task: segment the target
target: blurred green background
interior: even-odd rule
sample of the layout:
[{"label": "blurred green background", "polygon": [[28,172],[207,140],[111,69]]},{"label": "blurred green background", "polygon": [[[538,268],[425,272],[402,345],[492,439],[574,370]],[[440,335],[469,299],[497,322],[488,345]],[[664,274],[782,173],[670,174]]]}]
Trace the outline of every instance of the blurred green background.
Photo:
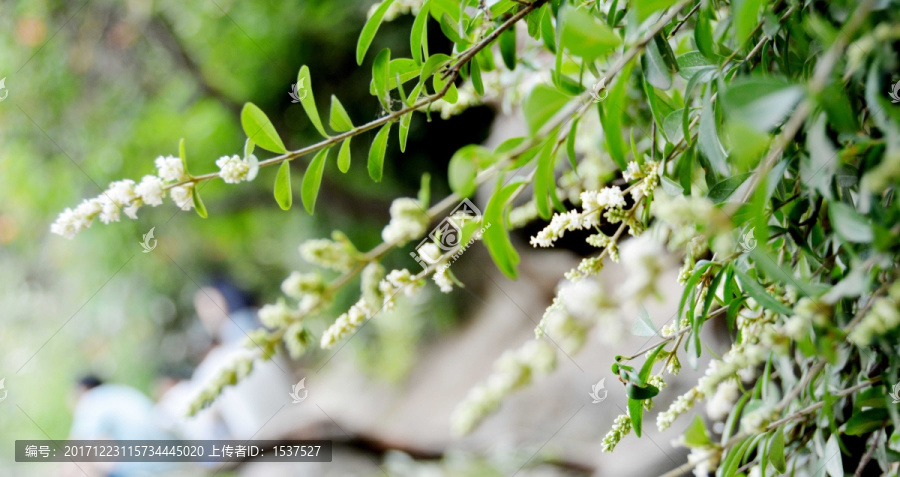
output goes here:
[{"label": "blurred green background", "polygon": [[[392,198],[415,195],[422,172],[432,174],[432,197],[441,198],[448,190],[444,173],[451,153],[459,146],[484,140],[493,114],[479,107],[455,119],[425,126],[423,117],[413,121],[407,153],[401,156],[392,137],[383,182],[373,184],[362,165],[371,136],[355,142],[352,170],[343,176],[329,163],[314,218],[298,207],[282,212],[272,199],[273,168],[263,169],[254,182],[234,186],[215,180],[202,186],[209,219],[178,210],[169,200],[162,207],[141,209],[139,220],[94,226],[71,241],[49,233],[49,226],[61,210],[97,194],[111,181],[154,173],[154,157],[177,153],[178,139],[185,138],[189,167],[196,174],[214,171],[216,157],[241,152],[244,139],[237,114],[244,102],[252,101],[267,113],[291,150],[313,142],[317,138],[300,105],[291,103],[288,92],[301,64],[309,65],[320,111],[326,110],[330,94],[337,94],[357,124],[376,118],[382,111],[368,90],[370,64],[356,67],[353,53],[369,2],[204,0],[199,1],[72,1],[0,1],[0,73],[9,94],[0,104],[0,269],[2,324],[0,335],[0,371],[9,397],[0,404],[0,434],[4,443],[17,439],[65,438],[69,430],[73,382],[84,372],[94,372],[114,382],[132,385],[151,395],[159,371],[189,367],[197,361],[195,342],[203,337],[192,308],[192,294],[215,278],[226,277],[263,304],[280,296],[279,283],[293,269],[307,269],[296,248],[306,238],[329,236],[332,229],[344,230],[363,251],[378,243]],[[353,345],[360,366],[385,380],[401,380],[418,342],[453,324],[454,306],[434,306],[429,321],[398,313],[370,328]],[[408,51],[408,30],[412,17],[402,17],[380,32],[370,52],[389,45],[398,57]],[[356,287],[351,285],[338,300],[328,322],[356,299]],[[139,241],[152,226],[160,247],[152,253],[141,253]],[[386,258],[388,266],[410,267],[405,248]],[[0,462],[12,460],[12,445],[0,445]],[[317,350],[303,360],[322,360],[328,355]],[[312,328],[320,332],[328,324],[324,318]],[[302,167],[293,172],[297,191]]]}]

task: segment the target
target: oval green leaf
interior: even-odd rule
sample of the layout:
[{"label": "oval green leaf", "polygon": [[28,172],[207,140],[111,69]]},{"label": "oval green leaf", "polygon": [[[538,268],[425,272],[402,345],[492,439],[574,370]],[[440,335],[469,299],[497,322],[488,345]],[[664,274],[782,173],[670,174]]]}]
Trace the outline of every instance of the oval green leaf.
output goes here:
[{"label": "oval green leaf", "polygon": [[328,153],[331,148],[325,148],[318,152],[308,166],[301,183],[301,200],[308,214],[313,214],[317,197],[320,187]]},{"label": "oval green leaf", "polygon": [[374,139],[369,151],[368,162],[368,169],[370,177],[377,182],[381,181],[383,174],[383,165],[389,133],[392,123],[388,122],[379,131]]},{"label": "oval green leaf", "polygon": [[274,196],[279,206],[284,210],[289,210],[292,205],[292,196],[290,170],[290,165],[289,161],[284,161],[279,168],[276,177],[274,187]]},{"label": "oval green leaf", "polygon": [[311,80],[308,67],[305,65],[300,68],[298,75],[297,86],[298,93],[301,97],[301,104],[310,120],[316,129],[322,136],[327,138],[328,136],[324,129],[316,106],[311,84]]},{"label": "oval green leaf", "polygon": [[269,151],[281,154],[286,152],[286,148],[277,133],[272,123],[263,111],[258,107],[252,103],[247,102],[244,106],[241,113],[241,121],[242,127],[247,137],[260,147]]}]

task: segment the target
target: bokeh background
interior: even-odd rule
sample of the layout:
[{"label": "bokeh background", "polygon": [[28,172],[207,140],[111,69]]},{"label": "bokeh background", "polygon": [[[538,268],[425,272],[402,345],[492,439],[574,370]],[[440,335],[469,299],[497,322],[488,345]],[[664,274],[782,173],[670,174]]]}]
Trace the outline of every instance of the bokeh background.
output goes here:
[{"label": "bokeh background", "polygon": [[[195,313],[194,298],[200,287],[226,282],[239,289],[250,306],[274,302],[289,271],[309,269],[296,251],[301,241],[342,230],[364,251],[378,244],[392,198],[415,195],[422,173],[431,173],[432,198],[447,195],[446,167],[452,153],[461,145],[484,142],[497,127],[495,109],[478,106],[451,120],[413,120],[406,154],[400,155],[392,138],[383,182],[373,183],[362,166],[370,136],[355,142],[353,165],[345,176],[329,163],[313,218],[297,206],[285,213],[272,199],[273,168],[262,169],[255,181],[235,186],[213,180],[202,187],[209,218],[178,210],[170,203],[141,211],[139,220],[94,227],[70,241],[49,233],[49,226],[62,209],[98,194],[110,181],[154,173],[153,158],[176,153],[179,139],[185,138],[189,165],[193,173],[213,172],[219,155],[240,153],[244,140],[238,117],[243,102],[254,102],[267,113],[291,150],[318,139],[300,106],[287,95],[301,65],[309,65],[320,111],[326,110],[330,94],[337,94],[356,123],[376,118],[382,111],[368,90],[371,57],[359,68],[354,61],[356,38],[371,4],[366,1],[98,0],[76,1],[0,1],[0,72],[9,94],[0,104],[0,371],[8,396],[0,405],[0,475],[54,475],[47,465],[13,463],[13,439],[65,439],[71,426],[74,382],[86,372],[135,388],[155,399],[163,376],[188,376],[211,344]],[[617,350],[607,347],[564,361],[556,376],[517,397],[478,435],[464,441],[450,436],[446,417],[473,384],[486,376],[499,353],[526,341],[561,276],[577,258],[562,250],[524,261],[522,282],[516,286],[495,272],[482,248],[476,247],[453,268],[469,286],[445,297],[431,285],[424,299],[377,318],[336,355],[315,349],[299,361],[282,360],[292,382],[303,377],[319,408],[288,413],[263,434],[271,438],[335,437],[339,442],[332,466],[304,467],[309,475],[512,475],[581,475],[606,471],[636,476],[680,464],[682,455],[662,436],[624,444],[623,457],[600,456],[598,443],[616,415],[624,411],[624,391],[611,388],[608,409],[590,408],[589,387],[608,372],[609,359]],[[408,55],[408,32],[413,17],[405,16],[381,29],[370,52],[389,45],[396,56]],[[336,300],[334,310],[311,324],[317,335],[358,297],[353,283]],[[408,268],[411,245],[386,257],[388,267]],[[142,254],[140,238],[154,226],[158,248]],[[248,464],[219,474],[263,475]],[[665,322],[666,301],[651,308]],[[623,271],[612,267],[607,279],[620,281]],[[280,467],[266,471],[296,475],[296,469]],[[621,345],[632,352],[640,348],[641,340]],[[270,390],[289,402],[287,388]],[[431,40],[433,51],[442,49],[439,34]]]}]

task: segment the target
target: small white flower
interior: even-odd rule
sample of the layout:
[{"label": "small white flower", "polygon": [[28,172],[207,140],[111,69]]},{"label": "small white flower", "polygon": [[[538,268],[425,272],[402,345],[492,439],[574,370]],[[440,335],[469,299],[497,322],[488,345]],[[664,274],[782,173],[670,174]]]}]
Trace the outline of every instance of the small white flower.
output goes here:
[{"label": "small white flower", "polygon": [[139,196],[143,203],[154,207],[162,204],[162,200],[165,196],[164,183],[160,178],[152,175],[145,175],[139,184],[135,186],[134,191],[137,196]]},{"label": "small white flower", "polygon": [[318,295],[324,290],[324,283],[321,276],[316,273],[302,273],[294,270],[282,283],[281,288],[284,293],[289,296],[298,300],[307,295]]},{"label": "small white flower", "polygon": [[179,157],[169,156],[159,156],[155,161],[159,177],[166,181],[175,182],[179,182],[188,178],[183,166],[183,162]]},{"label": "small white flower", "polygon": [[399,244],[404,244],[410,240],[421,236],[425,233],[430,220],[426,210],[418,200],[404,197],[393,200],[390,208],[391,222],[382,230],[382,237],[385,242],[395,242]]},{"label": "small white flower", "polygon": [[727,417],[731,411],[740,394],[738,383],[736,379],[729,379],[722,382],[717,386],[716,391],[711,398],[708,399],[706,406],[707,414],[709,418],[716,421],[720,421]]},{"label": "small white flower", "polygon": [[445,293],[449,293],[453,291],[453,282],[449,275],[449,266],[444,265],[436,268],[433,277],[434,282],[440,288],[441,292]]},{"label": "small white flower", "polygon": [[71,208],[67,208],[62,212],[60,213],[56,221],[52,224],[50,229],[52,233],[63,236],[64,237],[70,239],[74,238],[75,234],[80,231],[80,229],[77,224],[77,217],[75,212]]},{"label": "small white flower", "polygon": [[186,211],[191,209],[193,206],[193,199],[192,195],[193,191],[193,184],[190,183],[175,187],[170,190],[170,195],[177,206]]},{"label": "small white flower", "polygon": [[231,156],[223,156],[216,161],[216,165],[220,168],[220,177],[227,183],[238,183],[247,179],[248,173],[250,169],[250,165],[248,161],[243,160],[237,155],[233,155]]}]

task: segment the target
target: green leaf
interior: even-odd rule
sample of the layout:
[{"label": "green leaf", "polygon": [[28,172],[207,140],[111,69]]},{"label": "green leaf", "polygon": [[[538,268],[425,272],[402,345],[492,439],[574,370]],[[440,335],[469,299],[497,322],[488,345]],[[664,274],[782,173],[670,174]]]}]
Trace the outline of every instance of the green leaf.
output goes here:
[{"label": "green leaf", "polygon": [[308,214],[313,214],[317,197],[319,191],[327,157],[330,148],[321,149],[309,164],[304,174],[301,185],[301,200]]},{"label": "green leaf", "polygon": [[348,137],[348,138],[344,140],[339,151],[337,163],[338,164],[338,168],[342,173],[346,173],[349,169],[351,161],[351,153],[350,144],[352,137]]},{"label": "green leaf", "polygon": [[666,9],[676,3],[676,0],[638,0],[634,2],[635,9],[637,16],[638,22],[642,22],[653,13],[660,10]]},{"label": "green leaf", "polygon": [[492,152],[488,149],[478,145],[468,145],[458,149],[451,158],[448,167],[448,179],[451,190],[463,197],[470,197],[474,194],[476,187],[476,178],[479,170],[492,162]]},{"label": "green leaf", "polygon": [[556,33],[552,22],[553,12],[549,5],[546,5],[540,9],[543,11],[540,23],[541,36],[546,49],[552,53],[556,53]]},{"label": "green leaf", "polygon": [[870,243],[874,236],[872,227],[868,220],[849,205],[839,202],[831,202],[829,205],[829,215],[832,225],[839,236],[847,241],[857,243]]},{"label": "green leaf", "polygon": [[685,445],[692,448],[699,447],[704,447],[710,445],[711,441],[708,435],[706,427],[701,416],[696,414],[692,422],[684,432],[683,436]]},{"label": "green leaf", "polygon": [[473,86],[473,87],[478,95],[485,95],[484,88],[480,68],[477,59],[472,59],[469,64],[470,68],[470,76]]},{"label": "green leaf", "polygon": [[777,472],[782,473],[786,472],[786,465],[784,451],[784,434],[783,429],[779,428],[774,431],[774,435],[769,442],[767,451],[768,459]]},{"label": "green leaf", "polygon": [[694,30],[694,40],[699,51],[708,59],[714,61],[716,57],[713,45],[713,32],[710,19],[706,9],[704,9],[699,12]]},{"label": "green leaf", "polygon": [[301,104],[310,120],[318,132],[324,137],[329,137],[325,131],[318,113],[311,84],[311,80],[308,67],[305,65],[299,69],[297,84],[298,88],[298,94],[301,94]]},{"label": "green leaf", "polygon": [[390,99],[388,93],[388,85],[389,77],[391,52],[389,48],[384,48],[377,54],[373,63],[373,83],[376,97],[385,109],[390,109]]},{"label": "green leaf", "polygon": [[869,409],[853,414],[846,423],[845,428],[845,434],[853,436],[859,436],[867,434],[881,428],[885,424],[888,417],[887,410],[880,408]]},{"label": "green leaf", "polygon": [[716,65],[712,63],[699,51],[694,50],[677,57],[677,63],[679,67],[679,75],[688,80],[699,72],[705,71],[716,68]]},{"label": "green leaf", "polygon": [[655,43],[651,42],[646,48],[641,60],[644,77],[648,83],[658,88],[665,90],[669,89],[672,85],[672,76],[668,69],[666,69],[659,51],[655,48]]},{"label": "green leaf", "polygon": [[783,315],[790,316],[793,314],[792,309],[778,301],[770,295],[766,291],[759,283],[756,279],[752,278],[742,271],[736,269],[735,273],[743,291],[765,308]]},{"label": "green leaf", "polygon": [[420,183],[420,188],[418,192],[417,197],[420,203],[424,208],[428,208],[430,203],[431,193],[430,186],[431,178],[430,174],[426,172],[421,176]]},{"label": "green leaf", "polygon": [[[440,17],[439,23],[441,30],[450,41],[458,45],[466,43],[465,38],[460,33],[458,24],[449,14],[445,14]],[[464,49],[464,47],[460,47],[460,49]]]},{"label": "green leaf", "polygon": [[633,382],[629,382],[626,386],[626,394],[630,399],[643,400],[652,398],[659,394],[659,389],[652,385],[648,384],[641,386],[638,385]]},{"label": "green leaf", "polygon": [[329,124],[332,129],[339,132],[345,132],[354,128],[354,127],[350,118],[342,104],[336,96],[332,94],[331,99],[331,103]]},{"label": "green leaf", "polygon": [[623,112],[625,110],[626,88],[633,64],[629,63],[622,71],[609,90],[607,99],[600,104],[600,118],[608,151],[610,155],[622,171],[626,170],[626,147],[621,128]]},{"label": "green leaf", "polygon": [[839,162],[838,153],[828,136],[826,130],[826,114],[820,114],[817,120],[809,127],[806,144],[809,153],[808,157],[801,157],[801,163],[800,174],[804,185],[818,191],[827,199],[832,199],[831,187]]},{"label": "green leaf", "polygon": [[761,6],[764,4],[764,0],[735,0],[732,4],[735,40],[737,48],[741,48],[749,37],[758,24],[758,19]]},{"label": "green leaf", "polygon": [[572,98],[549,85],[543,84],[539,84],[533,88],[524,103],[523,108],[525,119],[531,133],[535,134],[569,102]]},{"label": "green leaf", "polygon": [[708,194],[708,197],[712,202],[717,204],[725,201],[734,194],[734,193],[752,174],[751,172],[747,172],[730,177],[715,184],[710,190]]},{"label": "green leaf", "polygon": [[502,59],[504,63],[509,70],[514,70],[516,65],[516,40],[515,25],[514,25],[499,35],[499,47]]},{"label": "green leaf", "polygon": [[670,178],[665,176],[660,176],[660,184],[663,190],[668,194],[672,196],[678,196],[684,194],[684,190],[682,186]]},{"label": "green leaf", "polygon": [[560,44],[574,55],[588,59],[592,59],[607,55],[620,45],[621,41],[620,37],[607,25],[585,8],[575,8],[568,4],[559,11],[558,17],[561,21]]},{"label": "green leaf", "polygon": [[262,148],[280,154],[286,152],[286,148],[277,133],[272,123],[261,109],[252,103],[246,103],[243,108],[241,114],[241,122],[243,130],[249,139]]},{"label": "green leaf", "polygon": [[556,186],[554,173],[555,157],[556,133],[557,129],[554,129],[553,133],[549,134],[544,143],[538,156],[537,168],[534,180],[534,201],[540,217],[546,220],[550,218],[551,214],[549,199],[549,189]]},{"label": "green leaf", "polygon": [[515,279],[517,275],[517,268],[520,258],[510,240],[505,218],[505,211],[508,203],[517,189],[523,186],[521,181],[515,181],[497,190],[488,203],[483,218],[486,229],[483,235],[483,240],[493,260],[499,269],[510,279]]},{"label": "green leaf", "polygon": [[785,80],[769,76],[765,77],[755,76],[736,81],[728,86],[722,94],[723,105],[731,118],[739,120],[754,127],[761,132],[769,132],[783,122],[790,112],[794,110],[797,103],[803,96],[803,87],[791,83]]},{"label": "green leaf", "polygon": [[642,427],[642,419],[644,408],[642,400],[632,399],[628,399],[628,414],[631,419],[632,426],[637,437],[641,437]]},{"label": "green leaf", "polygon": [[383,165],[389,133],[392,123],[388,122],[379,131],[374,139],[369,151],[368,162],[368,169],[370,177],[377,182],[381,181],[383,173]]},{"label": "green leaf", "polygon": [[715,113],[712,106],[709,90],[707,90],[703,102],[703,106],[699,123],[698,141],[700,150],[709,161],[712,167],[720,174],[728,174],[728,168],[726,156],[718,136]]},{"label": "green leaf", "polygon": [[[179,156],[181,160],[183,169],[184,169],[185,173],[188,177],[192,177],[188,171],[185,148],[185,141],[183,137],[179,141]],[[246,142],[245,145],[246,147]]]},{"label": "green leaf", "polygon": [[360,34],[357,45],[356,56],[357,64],[361,65],[366,52],[369,47],[383,20],[385,14],[394,0],[384,0],[368,19],[363,28]]},{"label": "green leaf", "polygon": [[274,190],[274,196],[279,206],[284,210],[290,210],[292,203],[291,177],[290,174],[290,161],[283,161],[276,175]]},{"label": "green leaf", "polygon": [[409,113],[401,117],[399,121],[399,143],[401,152],[405,152],[406,145],[408,136],[409,128],[413,114]]},{"label": "green leaf", "polygon": [[826,442],[824,458],[825,460],[825,469],[829,476],[834,477],[844,477],[843,465],[840,444],[837,435],[833,433]]},{"label": "green leaf", "polygon": [[428,18],[431,1],[429,0],[424,3],[416,16],[411,30],[410,39],[411,53],[413,58],[417,64],[422,64],[424,60],[423,57],[423,42],[427,42],[426,26]]},{"label": "green leaf", "polygon": [[577,160],[575,148],[575,141],[576,137],[579,118],[575,118],[572,123],[566,142],[566,151],[569,162],[572,167],[573,171],[577,174]]},{"label": "green leaf", "polygon": [[208,218],[207,210],[200,196],[199,191],[197,187],[192,187],[192,198],[194,207],[198,215],[202,218]]}]

